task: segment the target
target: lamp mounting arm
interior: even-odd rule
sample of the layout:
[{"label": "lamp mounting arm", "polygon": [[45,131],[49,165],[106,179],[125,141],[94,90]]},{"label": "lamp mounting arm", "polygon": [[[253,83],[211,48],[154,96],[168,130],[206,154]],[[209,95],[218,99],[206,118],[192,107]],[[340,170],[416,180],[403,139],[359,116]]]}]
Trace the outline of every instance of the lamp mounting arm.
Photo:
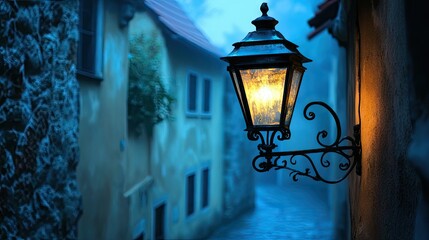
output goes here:
[{"label": "lamp mounting arm", "polygon": [[[266,131],[266,137],[259,131],[255,130],[248,131],[248,138],[253,141],[260,140],[261,142],[258,146],[259,154],[253,159],[252,164],[253,168],[259,172],[266,172],[273,168],[275,170],[284,169],[289,170],[294,181],[297,181],[299,176],[304,176],[309,177],[315,180],[331,184],[338,183],[344,180],[352,171],[356,166],[356,174],[361,175],[361,153],[360,130],[360,125],[354,125],[354,137],[348,136],[341,138],[341,127],[339,119],[333,109],[323,102],[311,102],[304,107],[304,117],[308,120],[314,120],[317,114],[308,110],[313,106],[318,106],[326,109],[335,120],[336,132],[335,140],[331,143],[327,143],[323,141],[329,134],[326,130],[319,131],[316,138],[317,142],[321,148],[291,151],[273,151],[278,146],[274,143],[275,135],[279,141],[290,139],[290,132],[288,129],[271,131]],[[342,175],[332,179],[324,177],[331,174],[324,174],[318,169],[327,169],[333,164],[337,165]],[[318,161],[314,162],[311,156],[319,155]]]}]

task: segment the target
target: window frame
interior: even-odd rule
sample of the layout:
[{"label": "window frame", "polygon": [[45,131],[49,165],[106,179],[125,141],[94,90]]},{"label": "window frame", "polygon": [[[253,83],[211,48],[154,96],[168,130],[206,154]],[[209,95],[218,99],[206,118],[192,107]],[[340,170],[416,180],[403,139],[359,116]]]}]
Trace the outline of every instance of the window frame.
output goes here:
[{"label": "window frame", "polygon": [[81,17],[83,13],[82,8],[83,4],[79,4],[79,10],[78,8],[79,17],[78,30],[79,36],[79,40],[77,48],[76,57],[76,73],[79,79],[90,80],[103,81],[103,41],[104,13],[104,6],[102,0],[93,1],[94,5],[93,9],[89,10],[93,14],[90,14],[92,23],[90,28],[91,28],[93,36],[94,46],[89,48],[91,51],[90,55],[94,58],[90,61],[94,63],[92,69],[85,69],[86,66],[82,66],[82,60],[81,52],[85,50],[85,48],[82,49],[81,43],[83,30],[81,26]]},{"label": "window frame", "polygon": [[[197,183],[196,178],[197,180],[197,175],[195,172],[191,172],[185,175],[185,215],[187,218],[191,217],[196,214],[197,208],[197,203],[196,199],[197,195],[197,186],[196,188]],[[192,177],[193,177],[193,193],[191,197],[189,190],[190,192],[189,178]],[[190,199],[192,199],[192,212],[189,212]]]},{"label": "window frame", "polygon": [[[199,86],[199,78],[197,73],[195,72],[189,71],[186,76],[186,93],[185,91],[186,99],[185,107],[186,111],[186,115],[189,117],[194,117],[198,116],[199,112]],[[195,95],[194,100],[195,98],[195,109],[194,111],[190,110],[190,103],[191,93],[190,89],[191,83],[190,84],[191,79],[191,76],[195,76]]]},{"label": "window frame", "polygon": [[[201,114],[203,117],[210,118],[212,114],[212,107],[213,85],[213,80],[212,82],[211,78],[205,77],[203,79],[202,77],[202,82],[201,86],[202,90],[201,89],[202,94],[201,101]],[[209,89],[209,93],[207,98],[206,96],[206,83],[208,83]],[[205,111],[205,107],[207,103],[208,107],[208,111]]]},{"label": "window frame", "polygon": [[[210,119],[212,115],[213,107],[213,95],[214,83],[211,77],[207,77],[197,73],[196,71],[188,70],[186,74],[185,102],[185,111],[186,117],[191,118],[201,118]],[[195,97],[194,95],[195,103],[195,111],[190,109],[191,91],[190,92],[191,82],[191,76],[195,76]],[[206,86],[209,86],[208,91],[208,97],[206,97]],[[208,105],[208,111],[204,108]]]},{"label": "window frame", "polygon": [[[208,167],[203,167],[201,173],[201,209],[204,209],[209,207],[210,201],[210,174],[210,168]],[[207,177],[206,179],[205,172],[207,172]]]}]

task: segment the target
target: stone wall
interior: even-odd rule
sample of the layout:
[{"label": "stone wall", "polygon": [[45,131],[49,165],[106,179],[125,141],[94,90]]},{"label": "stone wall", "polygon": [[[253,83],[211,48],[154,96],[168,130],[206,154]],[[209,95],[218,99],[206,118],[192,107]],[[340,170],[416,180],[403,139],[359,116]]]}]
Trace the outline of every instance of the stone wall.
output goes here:
[{"label": "stone wall", "polygon": [[77,1],[0,1],[0,153],[0,240],[15,237],[37,239],[77,239],[77,223],[81,209],[81,197],[77,186],[75,170],[79,159],[78,130],[78,103],[79,87],[75,77],[75,64],[78,35]]}]

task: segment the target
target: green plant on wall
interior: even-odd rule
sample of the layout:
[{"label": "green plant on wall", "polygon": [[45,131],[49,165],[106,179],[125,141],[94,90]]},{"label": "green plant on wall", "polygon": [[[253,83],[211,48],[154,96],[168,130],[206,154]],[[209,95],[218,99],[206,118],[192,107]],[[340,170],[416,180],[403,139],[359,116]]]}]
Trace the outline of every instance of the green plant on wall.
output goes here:
[{"label": "green plant on wall", "polygon": [[130,42],[129,86],[128,87],[128,128],[130,133],[139,136],[145,131],[150,138],[152,135],[154,126],[164,120],[172,117],[172,110],[171,106],[174,100],[165,87],[160,75],[160,45],[158,42],[158,37],[156,31],[151,34],[146,36],[142,34],[133,37]]}]

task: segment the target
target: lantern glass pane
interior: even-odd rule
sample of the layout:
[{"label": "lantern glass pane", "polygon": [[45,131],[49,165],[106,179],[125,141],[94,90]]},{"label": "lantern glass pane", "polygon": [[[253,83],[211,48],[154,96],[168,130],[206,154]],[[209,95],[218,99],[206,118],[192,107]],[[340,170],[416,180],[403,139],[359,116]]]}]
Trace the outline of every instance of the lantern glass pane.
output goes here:
[{"label": "lantern glass pane", "polygon": [[286,77],[287,68],[269,68],[267,69],[250,69],[240,70],[240,72],[245,90],[253,125],[277,125],[280,123],[281,109]]},{"label": "lantern glass pane", "polygon": [[235,89],[240,103],[240,106],[243,107],[243,101],[239,85],[239,81],[238,79],[235,71],[231,71],[231,73]]},{"label": "lantern glass pane", "polygon": [[286,126],[290,126],[290,124],[294,108],[296,102],[297,96],[301,82],[302,76],[302,72],[298,70],[294,70],[294,74],[293,75],[291,84],[288,98],[287,99],[285,123]]},{"label": "lantern glass pane", "polygon": [[243,115],[247,124],[248,120],[247,118],[246,111],[244,109],[244,104],[242,94],[240,88],[239,80],[235,71],[236,70],[232,70],[230,73],[233,81],[235,90],[240,104],[241,110],[242,108]]}]

